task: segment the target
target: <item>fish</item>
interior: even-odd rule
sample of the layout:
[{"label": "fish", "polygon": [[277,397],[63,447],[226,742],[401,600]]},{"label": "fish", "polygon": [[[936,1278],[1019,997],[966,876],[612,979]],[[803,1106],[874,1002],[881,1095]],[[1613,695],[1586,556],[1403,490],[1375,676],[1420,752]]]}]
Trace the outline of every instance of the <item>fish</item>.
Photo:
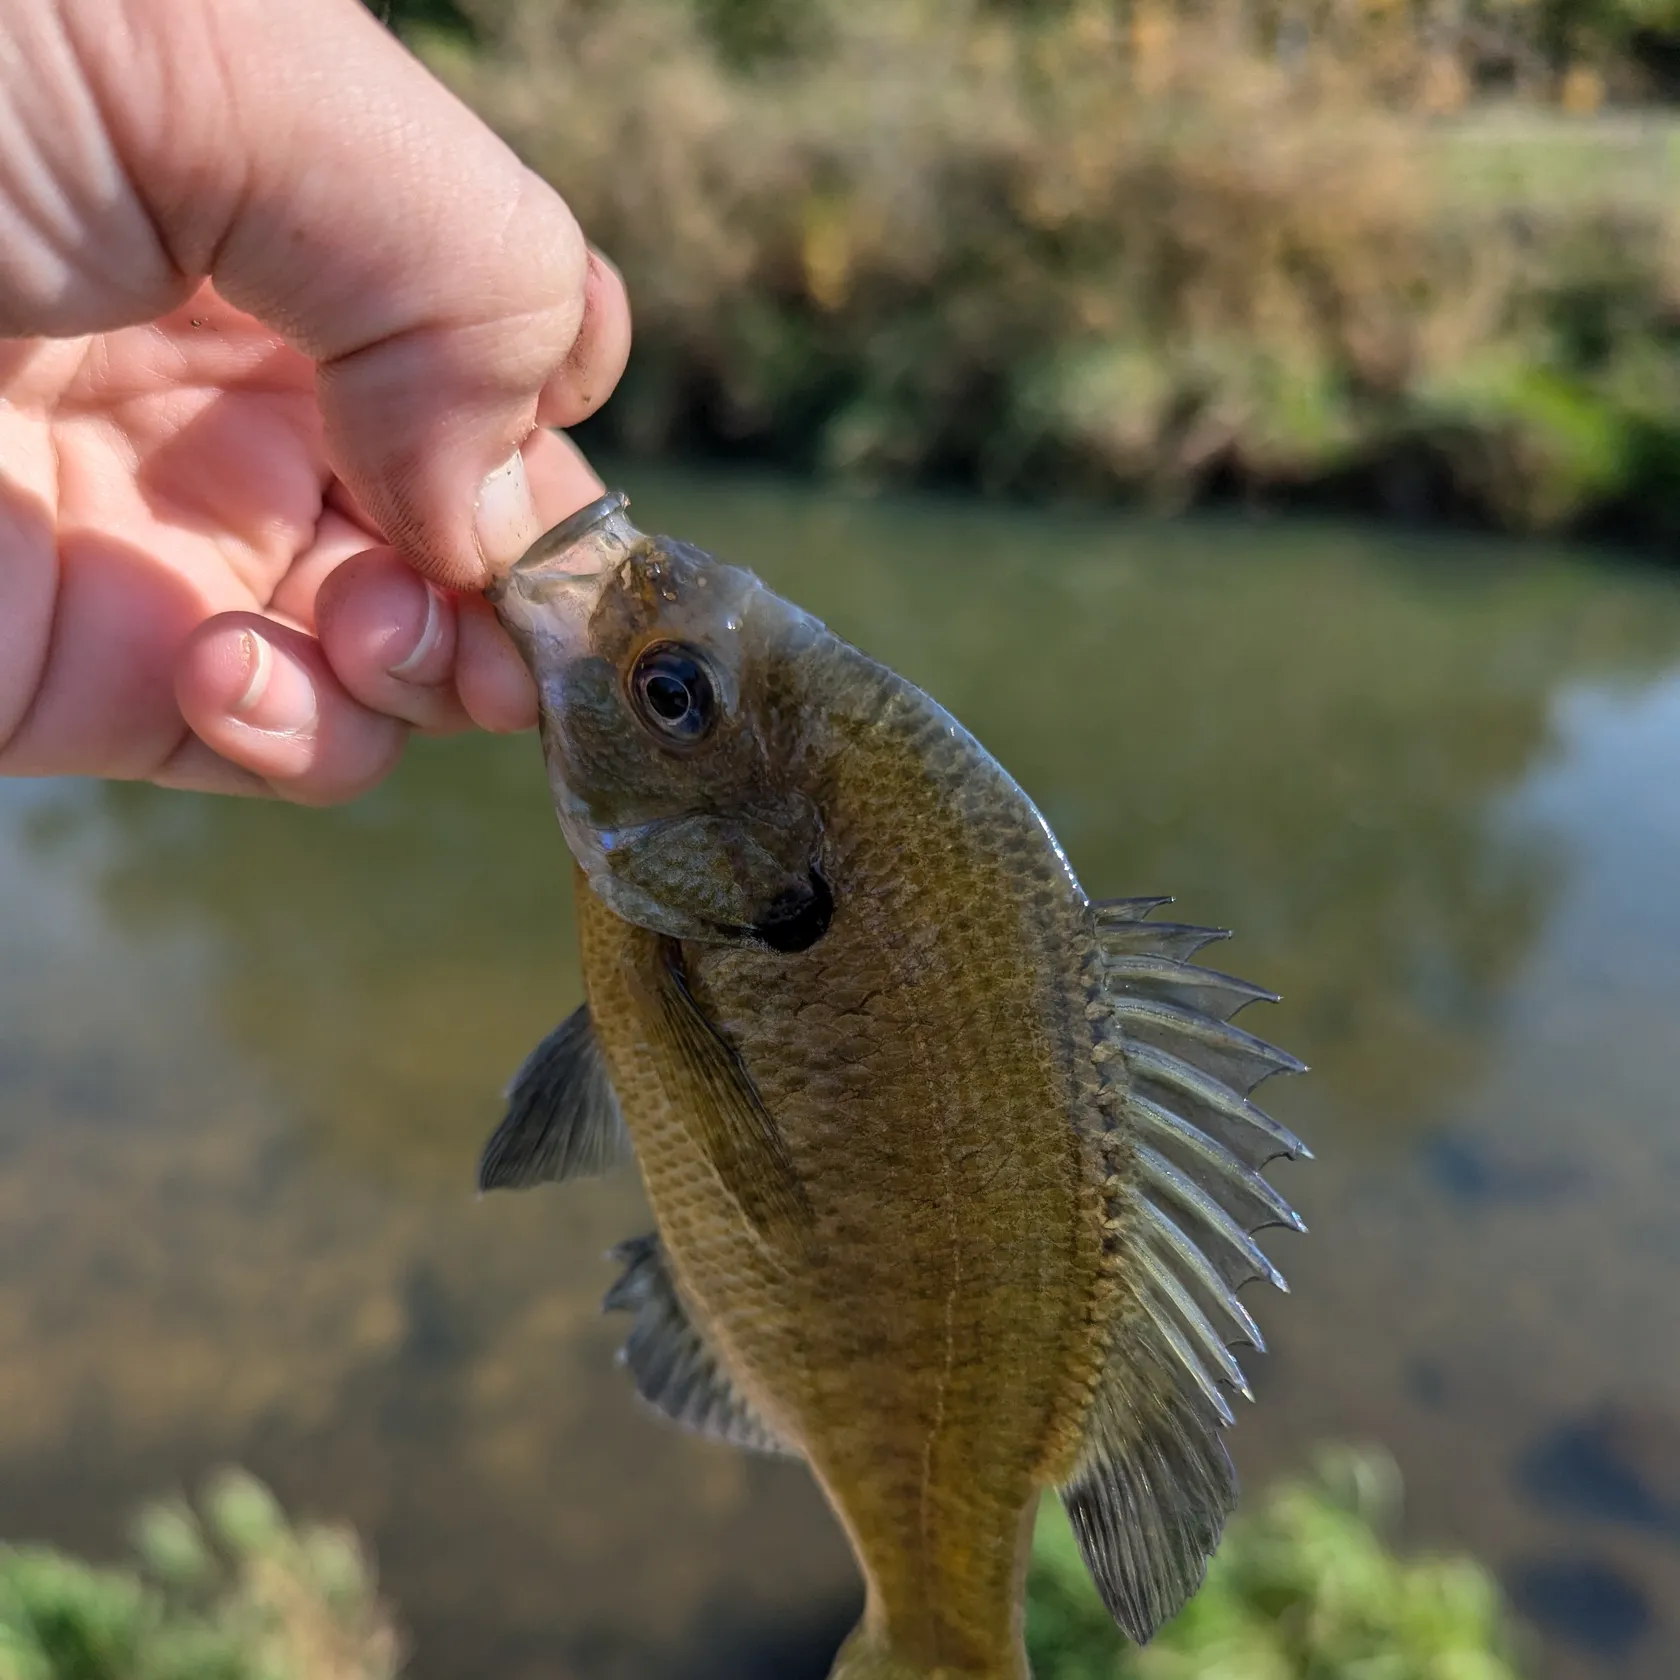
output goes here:
[{"label": "fish", "polygon": [[572,866],[586,1002],[539,1045],[515,1077],[478,1171],[484,1191],[565,1182],[635,1160],[656,1228],[620,1244],[605,1307],[632,1315],[622,1357],[641,1399],[678,1425],[738,1448],[804,1460],[848,1538],[865,1584],[863,1617],[838,1654],[832,1680],[1025,1680],[1024,1583],[1034,1518],[1050,1489],[1059,1494],[1099,1595],[1121,1630],[1143,1643],[1196,1591],[1238,1492],[1224,1438],[1234,1394],[1253,1398],[1233,1348],[1266,1344],[1239,1290],[1254,1279],[1287,1288],[1253,1233],[1305,1227],[1262,1170],[1309,1151],[1253,1099],[1260,1082],[1304,1065],[1233,1022],[1238,1011],[1275,993],[1191,960],[1225,931],[1158,918],[1170,898],[1089,899],[1043,815],[1001,765],[935,700],[742,570],[678,539],[641,533],[616,490],[554,528],[486,592],[536,681],[546,775]]}]

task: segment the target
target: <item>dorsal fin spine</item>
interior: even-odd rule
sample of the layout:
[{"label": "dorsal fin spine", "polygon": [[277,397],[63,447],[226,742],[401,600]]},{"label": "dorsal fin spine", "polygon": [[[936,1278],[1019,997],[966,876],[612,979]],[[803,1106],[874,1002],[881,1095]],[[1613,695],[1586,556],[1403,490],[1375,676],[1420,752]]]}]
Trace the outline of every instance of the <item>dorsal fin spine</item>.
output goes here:
[{"label": "dorsal fin spine", "polygon": [[1244,1375],[1232,1352],[1182,1282],[1156,1251],[1145,1246],[1138,1257],[1153,1286],[1177,1313],[1182,1326],[1219,1369],[1220,1376],[1247,1399],[1252,1400],[1252,1393]]},{"label": "dorsal fin spine", "polygon": [[1204,946],[1231,938],[1229,930],[1182,923],[1141,922],[1119,922],[1102,925],[1100,935],[1105,954],[1132,952],[1150,952],[1186,961]]},{"label": "dorsal fin spine", "polygon": [[1265,1352],[1266,1346],[1258,1325],[1230,1287],[1226,1284],[1199,1249],[1167,1215],[1146,1198],[1140,1198],[1141,1210],[1155,1233],[1221,1307],[1256,1351]]},{"label": "dorsal fin spine", "polygon": [[1131,1119],[1144,1131],[1180,1144],[1207,1168],[1230,1182],[1267,1207],[1277,1223],[1304,1235],[1306,1227],[1298,1214],[1260,1172],[1248,1167],[1209,1135],[1141,1092],[1134,1091],[1127,1094],[1125,1106]]},{"label": "dorsal fin spine", "polygon": [[1168,1086],[1227,1118],[1249,1125],[1277,1145],[1277,1152],[1290,1158],[1312,1158],[1305,1145],[1286,1128],[1247,1099],[1188,1062],[1154,1046],[1126,1042],[1121,1055],[1135,1074]]},{"label": "dorsal fin spine", "polygon": [[1254,1001],[1278,1002],[1279,996],[1270,990],[1222,972],[1177,960],[1172,957],[1144,951],[1104,952],[1104,971],[1111,980],[1142,985],[1157,984],[1227,992],[1240,999],[1239,1007]]},{"label": "dorsal fin spine", "polygon": [[1195,1212],[1212,1232],[1242,1256],[1258,1276],[1264,1278],[1285,1294],[1289,1289],[1282,1275],[1253,1240],[1212,1196],[1174,1165],[1148,1146],[1140,1143],[1136,1147],[1138,1166],[1145,1180]]},{"label": "dorsal fin spine", "polygon": [[1115,1022],[1150,1027],[1175,1035],[1189,1047],[1198,1047],[1229,1056],[1240,1056],[1252,1062],[1258,1071],[1239,1093],[1244,1095],[1278,1072],[1299,1073],[1307,1070],[1295,1057],[1236,1026],[1196,1010],[1155,997],[1111,991],[1107,1000],[1110,1016]]},{"label": "dorsal fin spine", "polygon": [[1091,902],[1091,909],[1099,926],[1109,923],[1140,923],[1155,909],[1176,902],[1171,895],[1096,900]]}]

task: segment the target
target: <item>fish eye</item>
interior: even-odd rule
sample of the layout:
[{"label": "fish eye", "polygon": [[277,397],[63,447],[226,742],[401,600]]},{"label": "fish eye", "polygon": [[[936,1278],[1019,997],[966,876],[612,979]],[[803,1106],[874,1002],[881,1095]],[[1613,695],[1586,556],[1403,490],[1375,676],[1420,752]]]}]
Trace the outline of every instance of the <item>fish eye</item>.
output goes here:
[{"label": "fish eye", "polygon": [[692,743],[704,737],[715,724],[717,710],[714,686],[699,654],[676,643],[657,643],[643,650],[636,660],[630,676],[629,689],[640,716],[654,731],[677,742]]}]

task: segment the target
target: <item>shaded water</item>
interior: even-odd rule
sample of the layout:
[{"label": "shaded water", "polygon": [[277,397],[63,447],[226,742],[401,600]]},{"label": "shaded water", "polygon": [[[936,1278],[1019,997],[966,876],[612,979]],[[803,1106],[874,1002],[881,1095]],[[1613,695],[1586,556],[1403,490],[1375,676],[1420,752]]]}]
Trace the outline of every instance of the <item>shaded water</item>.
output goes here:
[{"label": "shaded water", "polygon": [[[1175,892],[1183,915],[1236,927],[1229,965],[1287,994],[1260,1029],[1315,1064],[1272,1105],[1320,1154],[1280,1176],[1314,1233],[1271,1243],[1296,1292],[1263,1305],[1274,1345],[1232,1443],[1251,1482],[1295,1465],[1321,1437],[1387,1442],[1408,1476],[1410,1535],[1487,1555],[1543,1631],[1547,1679],[1680,1672],[1680,1031],[1680,583],[1566,555],[1293,527],[1155,525],[910,502],[857,506],[784,488],[643,474],[630,482],[638,518],[737,559],[935,692],[1036,795],[1093,894]],[[253,1465],[295,1506],[361,1523],[416,1640],[420,1680],[819,1675],[854,1606],[847,1556],[798,1467],[741,1459],[647,1421],[610,1356],[622,1326],[597,1316],[610,1244],[645,1227],[632,1180],[476,1201],[470,1175],[507,1072],[579,995],[561,847],[530,739],[423,744],[385,790],[326,814],[105,786],[0,784],[0,1530],[109,1551],[132,1502],[230,1456]]]}]

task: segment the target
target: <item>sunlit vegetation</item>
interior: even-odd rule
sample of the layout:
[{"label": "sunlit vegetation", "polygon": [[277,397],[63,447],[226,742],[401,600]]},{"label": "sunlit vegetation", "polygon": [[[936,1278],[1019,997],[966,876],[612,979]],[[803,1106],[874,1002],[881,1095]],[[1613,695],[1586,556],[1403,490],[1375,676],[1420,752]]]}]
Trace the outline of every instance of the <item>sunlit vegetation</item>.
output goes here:
[{"label": "sunlit vegetation", "polygon": [[1680,47],[1672,0],[1485,0],[1465,5],[1123,4],[1103,0],[411,0],[392,15],[421,53],[566,194],[590,234],[626,271],[640,335],[629,375],[594,434],[629,449],[741,453],[866,482],[914,480],[1179,503],[1210,496],[1341,499],[1408,513],[1456,513],[1523,530],[1610,524],[1654,535],[1680,528],[1680,135],[1660,109],[1612,105],[1663,90]]},{"label": "sunlit vegetation", "polygon": [[1380,1675],[1382,1680],[1519,1680],[1498,1587],[1481,1565],[1460,1556],[1406,1557],[1391,1547],[1399,1490],[1392,1463],[1379,1453],[1323,1452],[1313,1477],[1284,1483],[1236,1519],[1211,1567],[1205,1586],[1184,1612],[1144,1650],[1125,1647],[1096,1598],[1060,1508],[1047,1504],[1036,1538],[1028,1626],[1036,1680],[1343,1680]]},{"label": "sunlit vegetation", "polygon": [[98,1568],[43,1546],[0,1547],[0,1680],[389,1680],[399,1670],[399,1641],[376,1595],[365,1556],[355,1537],[344,1529],[289,1523],[265,1487],[236,1470],[213,1480],[198,1511],[180,1500],[155,1504],[136,1523],[133,1562]]},{"label": "sunlit vegetation", "polygon": [[[1457,1557],[1404,1558],[1390,1548],[1399,1490],[1392,1464],[1378,1453],[1324,1452],[1312,1478],[1282,1484],[1234,1524],[1197,1599],[1147,1650],[1126,1647],[1095,1596],[1060,1508],[1048,1501],[1035,1543],[1027,1624],[1036,1680],[1338,1680],[1379,1673],[1383,1680],[1519,1680],[1498,1588],[1480,1565]],[[236,1470],[212,1481],[198,1510],[177,1499],[149,1507],[135,1525],[133,1562],[99,1568],[44,1546],[0,1548],[0,1680],[392,1680],[400,1666],[400,1643],[359,1542],[345,1529],[290,1523],[261,1483]]]}]

